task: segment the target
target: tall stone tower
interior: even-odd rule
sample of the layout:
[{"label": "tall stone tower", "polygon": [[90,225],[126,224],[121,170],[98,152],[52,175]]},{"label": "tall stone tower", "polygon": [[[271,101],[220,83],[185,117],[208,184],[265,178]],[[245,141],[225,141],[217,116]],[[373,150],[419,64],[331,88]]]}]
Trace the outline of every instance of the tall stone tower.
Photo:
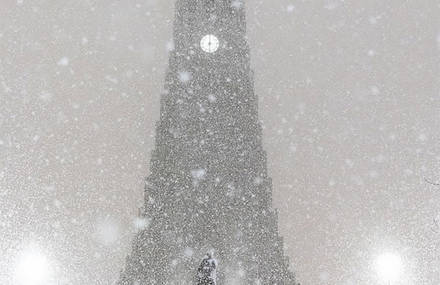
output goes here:
[{"label": "tall stone tower", "polygon": [[207,250],[214,250],[219,266],[217,276],[219,285],[240,284],[268,284],[295,285],[295,278],[288,268],[288,261],[283,252],[283,242],[277,230],[277,213],[272,207],[272,184],[267,172],[266,155],[262,147],[262,130],[258,118],[257,98],[254,93],[253,76],[250,66],[249,47],[246,38],[245,6],[241,0],[177,0],[174,27],[174,49],[171,54],[165,83],[166,91],[161,98],[160,120],[157,124],[156,144],[151,161],[151,173],[146,182],[145,201],[142,214],[148,222],[148,227],[137,234],[118,284],[123,285],[178,284],[194,284],[195,273],[201,259]]}]

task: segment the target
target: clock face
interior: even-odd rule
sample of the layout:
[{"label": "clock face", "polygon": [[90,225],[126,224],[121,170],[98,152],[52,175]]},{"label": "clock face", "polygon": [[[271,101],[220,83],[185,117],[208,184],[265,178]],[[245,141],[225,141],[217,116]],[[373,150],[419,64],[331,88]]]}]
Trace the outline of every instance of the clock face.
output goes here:
[{"label": "clock face", "polygon": [[213,53],[217,51],[219,47],[219,41],[217,37],[213,35],[210,34],[205,36],[201,39],[200,45],[203,51],[209,53]]}]

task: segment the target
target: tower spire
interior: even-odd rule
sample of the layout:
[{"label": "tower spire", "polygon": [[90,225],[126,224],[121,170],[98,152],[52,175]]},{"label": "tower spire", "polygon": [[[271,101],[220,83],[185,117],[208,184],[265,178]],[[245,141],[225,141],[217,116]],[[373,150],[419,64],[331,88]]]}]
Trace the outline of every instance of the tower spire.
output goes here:
[{"label": "tower spire", "polygon": [[218,278],[220,284],[295,284],[294,275],[288,270],[288,262],[283,253],[283,242],[278,232],[276,211],[272,207],[272,184],[267,172],[266,154],[262,147],[262,132],[258,117],[257,98],[254,93],[253,78],[250,66],[249,49],[245,34],[245,13],[242,1],[178,0],[176,4],[176,15],[174,31],[175,48],[170,54],[170,60],[165,82],[166,91],[161,97],[161,112],[156,131],[156,143],[151,160],[151,173],[146,180],[144,210],[144,215],[150,222],[149,227],[136,235],[131,253],[127,258],[125,270],[121,274],[119,285],[150,284],[193,284],[194,272],[201,257],[210,249],[214,249],[219,261]]}]

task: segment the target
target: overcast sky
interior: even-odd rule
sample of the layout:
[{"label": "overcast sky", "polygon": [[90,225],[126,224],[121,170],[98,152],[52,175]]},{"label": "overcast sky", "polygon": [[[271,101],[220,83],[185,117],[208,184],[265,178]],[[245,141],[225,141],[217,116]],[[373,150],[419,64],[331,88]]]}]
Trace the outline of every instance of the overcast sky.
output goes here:
[{"label": "overcast sky", "polygon": [[[248,29],[257,93],[260,100],[260,117],[264,126],[264,143],[274,184],[274,206],[279,209],[279,226],[293,267],[300,282],[305,285],[344,284],[379,284],[374,267],[375,258],[386,251],[401,255],[404,271],[396,284],[438,284],[440,280],[440,188],[424,181],[440,182],[440,104],[439,100],[440,2],[436,0],[274,0],[266,1],[248,0]],[[174,1],[155,0],[131,1],[97,0],[1,0],[0,8],[0,284],[18,284],[14,277],[23,255],[30,251],[46,257],[51,276],[59,284],[110,284],[115,281],[129,251],[138,207],[142,202],[143,181],[148,172],[155,125],[159,115],[159,100],[163,85],[172,31]]]}]

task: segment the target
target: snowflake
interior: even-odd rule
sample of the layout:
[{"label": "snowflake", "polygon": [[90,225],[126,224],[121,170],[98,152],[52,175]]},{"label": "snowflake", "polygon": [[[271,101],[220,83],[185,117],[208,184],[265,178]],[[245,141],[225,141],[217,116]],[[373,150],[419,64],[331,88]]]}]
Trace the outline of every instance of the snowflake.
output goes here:
[{"label": "snowflake", "polygon": [[185,247],[184,254],[184,255],[188,257],[192,257],[194,253],[193,249],[189,247],[187,247],[186,249]]},{"label": "snowflake", "polygon": [[206,170],[204,169],[198,169],[196,170],[192,170],[191,173],[194,179],[199,180],[203,179],[206,174]]},{"label": "snowflake", "polygon": [[179,72],[179,80],[184,83],[185,83],[189,82],[192,78],[192,74],[191,73],[186,71],[181,71],[183,72]]},{"label": "snowflake", "polygon": [[233,1],[231,5],[233,8],[240,9],[242,6],[243,5],[242,1],[238,0],[234,0],[236,1]]},{"label": "snowflake", "polygon": [[68,66],[69,64],[69,58],[65,57],[63,57],[56,63],[60,66]]},{"label": "snowflake", "polygon": [[167,42],[166,46],[166,50],[169,52],[173,51],[175,48],[174,42],[171,40]]}]

